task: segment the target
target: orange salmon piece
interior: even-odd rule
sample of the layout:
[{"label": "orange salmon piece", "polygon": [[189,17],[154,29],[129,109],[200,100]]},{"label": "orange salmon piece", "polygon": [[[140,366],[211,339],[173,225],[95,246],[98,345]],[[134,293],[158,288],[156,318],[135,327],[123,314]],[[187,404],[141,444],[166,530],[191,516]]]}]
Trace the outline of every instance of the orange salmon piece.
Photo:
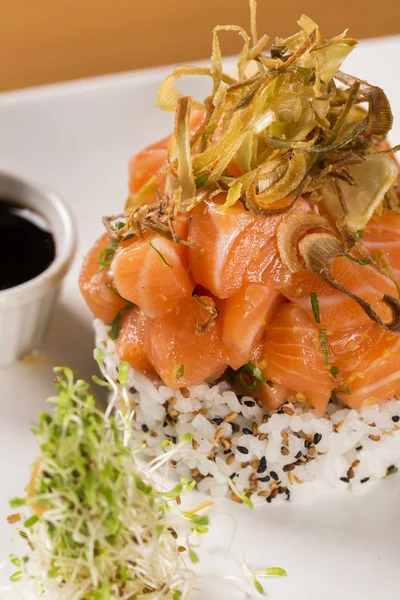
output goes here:
[{"label": "orange salmon piece", "polygon": [[110,324],[120,310],[127,306],[127,302],[106,286],[109,285],[114,287],[114,283],[109,269],[102,267],[99,262],[99,256],[101,251],[106,248],[109,242],[109,236],[106,232],[102,237],[97,240],[85,257],[81,269],[79,279],[79,285],[81,293],[87,305],[94,315],[105,323]]},{"label": "orange salmon piece", "polygon": [[172,242],[160,236],[156,235],[142,238],[135,237],[119,245],[111,265],[114,276],[115,285],[122,296],[136,305],[150,318],[154,318],[172,309],[179,302],[186,298],[190,297],[194,287],[193,281],[187,271],[186,247]]},{"label": "orange salmon piece", "polygon": [[262,338],[268,324],[282,301],[282,296],[271,286],[250,283],[245,285],[226,300],[222,312],[223,325],[222,330],[222,340],[229,354],[229,365],[235,370],[248,362],[252,355],[252,351]]},{"label": "orange salmon piece", "polygon": [[121,320],[121,325],[119,335],[116,341],[116,350],[121,360],[128,361],[131,367],[147,375],[156,376],[155,370],[149,359],[145,350],[145,329],[149,319],[138,307],[134,306],[128,311],[124,315]]},{"label": "orange salmon piece", "polygon": [[[137,193],[149,179],[158,173],[167,163],[167,155],[170,138],[167,137],[149,146],[131,158],[129,164],[129,189],[132,194]],[[159,185],[162,189],[165,182],[165,178],[159,178]]]},{"label": "orange salmon piece", "polygon": [[384,252],[393,270],[394,275],[398,280],[400,276],[400,215],[391,211],[385,211],[381,216],[372,218],[364,230],[362,242],[373,256],[378,251]]},{"label": "orange salmon piece", "polygon": [[146,350],[151,361],[162,380],[168,387],[175,388],[198,385],[208,378],[214,378],[220,376],[226,368],[228,361],[221,339],[219,317],[212,322],[207,331],[201,333],[196,330],[196,324],[204,325],[209,318],[210,314],[200,302],[206,303],[211,307],[215,306],[212,298],[201,296],[199,301],[195,297],[191,297],[175,305],[171,311],[149,322],[146,326]]},{"label": "orange salmon piece", "polygon": [[302,399],[314,407],[319,414],[323,414],[329,401],[333,384],[333,379],[324,363],[319,337],[319,331],[303,310],[298,306],[292,303],[285,303],[279,310],[267,330],[263,354],[265,366],[261,363],[263,373],[266,379],[289,390],[295,390],[296,398],[299,399],[298,393],[302,394]]},{"label": "orange salmon piece", "polygon": [[[369,318],[356,301],[350,298],[345,294],[332,288],[316,275],[305,269],[303,269],[293,275],[291,284],[280,290],[288,299],[297,304],[305,311],[310,319],[314,321],[310,297],[312,291],[317,294],[321,318],[321,327],[333,332],[341,329],[345,326],[350,329],[371,323]],[[397,297],[396,287],[388,278],[378,272],[372,267],[368,265],[360,265],[345,257],[336,257],[332,264],[332,272],[337,281],[349,290],[369,302],[384,321],[389,321],[391,317],[391,309],[381,301],[385,293]]]},{"label": "orange salmon piece", "polygon": [[[191,212],[189,227],[189,237],[199,246],[189,250],[189,260],[193,265],[192,274],[196,282],[202,285],[219,298],[227,298],[236,292],[246,282],[270,284],[273,280],[277,285],[285,285],[290,279],[290,274],[280,259],[275,235],[277,226],[284,215],[268,217],[259,217],[246,210],[240,202],[222,211],[221,206],[226,198],[226,194],[220,194],[211,201],[206,201]],[[292,211],[310,211],[309,204],[301,199]]]},{"label": "orange salmon piece", "polygon": [[334,363],[340,369],[335,386],[338,390],[342,389],[352,393],[338,392],[340,399],[351,408],[358,409],[363,406],[380,403],[400,392],[400,364],[399,360],[400,342],[400,337],[384,330],[378,324],[374,323],[354,330],[338,332],[329,338],[329,342],[334,354]]},{"label": "orange salmon piece", "polygon": [[230,296],[244,284],[246,271],[252,260],[257,254],[258,248],[266,242],[275,232],[279,217],[261,218],[248,211],[239,203],[225,210],[219,210],[225,199],[225,194],[221,194],[211,201],[206,201],[191,212],[189,227],[189,238],[199,246],[189,250],[189,260],[193,265],[192,274],[196,282],[202,285],[218,297],[224,299]]}]

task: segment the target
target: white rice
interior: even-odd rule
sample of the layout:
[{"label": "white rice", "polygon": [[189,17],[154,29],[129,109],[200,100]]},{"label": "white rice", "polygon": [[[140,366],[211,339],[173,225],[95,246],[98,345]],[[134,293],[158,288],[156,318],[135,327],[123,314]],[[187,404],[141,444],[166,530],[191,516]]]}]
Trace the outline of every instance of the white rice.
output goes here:
[{"label": "white rice", "polygon": [[[197,489],[215,496],[233,494],[226,481],[229,476],[240,493],[247,492],[254,503],[269,502],[276,498],[287,498],[301,483],[303,489],[315,483],[361,491],[396,470],[396,465],[400,463],[400,401],[394,399],[356,411],[330,403],[327,410],[330,418],[317,416],[315,411],[303,404],[288,404],[268,414],[251,396],[237,396],[226,382],[211,386],[205,383],[194,387],[175,390],[166,387],[161,382],[157,384],[139,372],[130,369],[128,379],[129,396],[136,407],[135,429],[141,434],[147,432],[145,453],[152,457],[163,454],[161,444],[167,438],[178,445],[185,433],[193,433],[193,441],[185,444],[173,457],[178,473],[198,482]],[[116,380],[119,362],[113,341],[108,337],[109,327],[95,319],[96,346],[112,354],[105,359],[107,373]]]}]

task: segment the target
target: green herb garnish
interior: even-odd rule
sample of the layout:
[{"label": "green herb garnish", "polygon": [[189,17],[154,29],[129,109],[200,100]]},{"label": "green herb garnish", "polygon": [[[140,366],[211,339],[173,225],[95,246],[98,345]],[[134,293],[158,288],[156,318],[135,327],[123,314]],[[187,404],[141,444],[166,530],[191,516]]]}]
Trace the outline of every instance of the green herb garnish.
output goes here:
[{"label": "green herb garnish", "polygon": [[[43,413],[33,431],[39,442],[41,455],[33,471],[27,498],[17,498],[12,501],[13,507],[28,504],[34,513],[24,521],[23,537],[28,541],[33,560],[28,563],[28,557],[11,555],[10,560],[18,569],[11,577],[11,581],[26,580],[52,597],[70,597],[97,600],[116,600],[145,597],[151,588],[153,594],[164,597],[166,581],[172,598],[181,598],[186,576],[185,570],[178,572],[181,564],[179,549],[181,538],[188,548],[189,558],[195,563],[199,558],[190,543],[191,535],[199,535],[207,531],[208,517],[189,511],[181,514],[175,501],[177,495],[194,487],[186,478],[170,492],[159,489],[150,477],[151,468],[146,471],[136,461],[129,405],[123,410],[127,377],[127,363],[121,363],[118,374],[121,389],[107,374],[104,364],[105,355],[97,348],[94,353],[102,374],[113,391],[111,406],[119,407],[113,417],[109,408],[105,415],[97,407],[89,385],[81,380],[74,381],[72,370],[56,367],[58,395],[48,400],[56,408],[53,414]],[[177,450],[194,436],[186,434]]]},{"label": "green herb garnish", "polygon": [[209,176],[210,175],[204,174],[195,179],[195,182],[196,188],[200,188],[204,186],[207,183]]},{"label": "green herb garnish", "polygon": [[324,362],[325,366],[329,365],[329,353],[327,341],[327,329],[321,329],[319,335],[320,344]]},{"label": "green herb garnish", "polygon": [[101,251],[98,258],[100,264],[103,268],[107,268],[110,266],[116,250],[117,244],[116,240],[110,240],[109,245],[101,250]]},{"label": "green herb garnish", "polygon": [[348,253],[345,254],[346,258],[347,258],[360,265],[364,265],[362,266],[368,265],[370,264],[370,260],[366,259],[360,259],[355,257]]},{"label": "green herb garnish", "polygon": [[340,370],[337,366],[333,366],[330,368],[330,372],[332,376],[336,379],[338,374],[339,374]]},{"label": "green herb garnish", "polygon": [[173,268],[173,265],[169,264],[163,255],[158,248],[155,247],[152,241],[155,235],[154,233],[149,239],[149,243],[151,247],[159,256],[163,262],[167,267]]},{"label": "green herb garnish", "polygon": [[119,311],[118,312],[114,318],[111,324],[110,337],[114,341],[118,339],[120,331],[121,320],[123,316],[133,305],[134,304],[130,303],[128,305],[124,307]]},{"label": "green herb garnish", "polygon": [[181,379],[183,377],[185,368],[183,364],[180,364],[180,365],[177,371],[176,379]]},{"label": "green herb garnish", "polygon": [[314,317],[316,323],[320,323],[321,322],[320,313],[320,308],[317,294],[313,291],[312,291],[310,295],[311,305]]},{"label": "green herb garnish", "polygon": [[364,233],[363,232],[362,230],[359,230],[355,232],[354,231],[353,236],[357,239],[363,238]]}]

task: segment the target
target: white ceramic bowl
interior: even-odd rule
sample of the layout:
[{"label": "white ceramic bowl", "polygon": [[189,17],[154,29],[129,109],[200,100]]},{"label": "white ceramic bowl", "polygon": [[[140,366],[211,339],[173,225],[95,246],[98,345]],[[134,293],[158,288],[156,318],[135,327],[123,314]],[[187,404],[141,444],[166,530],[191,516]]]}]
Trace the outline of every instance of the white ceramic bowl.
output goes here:
[{"label": "white ceramic bowl", "polygon": [[[75,251],[75,234],[73,222],[70,212],[58,196],[50,191],[44,190],[12,174],[0,172],[0,199],[9,200],[35,211],[43,216],[48,222],[55,241],[55,259],[47,269],[33,279],[14,287],[0,291],[0,366],[10,364],[39,346],[43,340],[49,325],[54,306],[59,294],[62,281],[70,266]],[[0,260],[7,260],[7,257],[1,257]]]}]

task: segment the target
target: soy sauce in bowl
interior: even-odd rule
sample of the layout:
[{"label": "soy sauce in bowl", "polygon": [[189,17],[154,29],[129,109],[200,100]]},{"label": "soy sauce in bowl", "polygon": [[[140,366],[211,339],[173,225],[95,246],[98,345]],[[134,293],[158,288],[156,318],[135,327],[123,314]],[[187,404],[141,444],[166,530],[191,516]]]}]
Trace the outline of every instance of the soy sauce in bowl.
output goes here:
[{"label": "soy sauce in bowl", "polygon": [[0,291],[8,289],[29,281],[44,272],[54,260],[56,252],[54,238],[50,230],[48,222],[42,215],[11,200],[0,198]]}]

